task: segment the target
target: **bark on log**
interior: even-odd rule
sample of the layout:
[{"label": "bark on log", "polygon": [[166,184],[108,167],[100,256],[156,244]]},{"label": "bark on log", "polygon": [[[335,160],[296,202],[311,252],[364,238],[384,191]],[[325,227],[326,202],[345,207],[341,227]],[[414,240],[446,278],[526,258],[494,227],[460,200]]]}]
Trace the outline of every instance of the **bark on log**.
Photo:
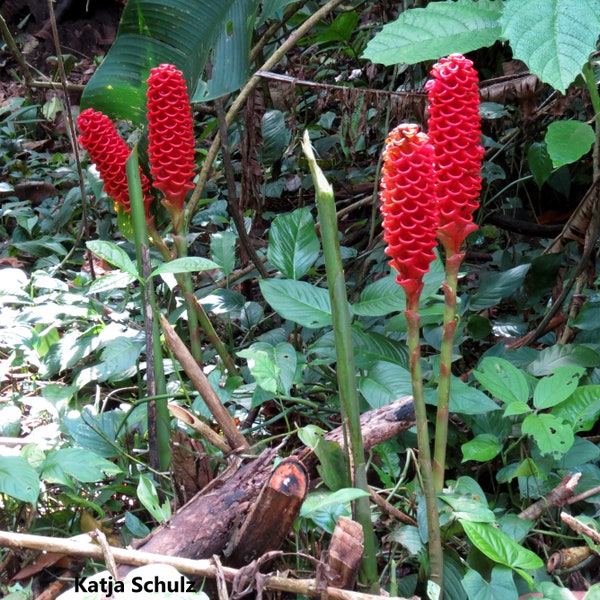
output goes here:
[{"label": "bark on log", "polygon": [[[278,450],[269,448],[261,453],[257,458],[238,469],[221,487],[206,494],[200,493],[184,506],[167,522],[159,527],[147,538],[135,545],[136,549],[148,552],[194,559],[210,558],[214,555],[221,555],[232,538],[233,533],[240,527],[271,474]],[[415,425],[412,397],[406,396],[384,407],[367,412],[361,418],[365,451]],[[292,456],[302,461],[310,473],[315,467],[315,457],[309,448],[304,447],[295,451]],[[338,442],[343,447],[343,431],[340,427],[325,435],[326,439]],[[121,577],[128,571],[127,567],[121,567],[118,572]]]}]

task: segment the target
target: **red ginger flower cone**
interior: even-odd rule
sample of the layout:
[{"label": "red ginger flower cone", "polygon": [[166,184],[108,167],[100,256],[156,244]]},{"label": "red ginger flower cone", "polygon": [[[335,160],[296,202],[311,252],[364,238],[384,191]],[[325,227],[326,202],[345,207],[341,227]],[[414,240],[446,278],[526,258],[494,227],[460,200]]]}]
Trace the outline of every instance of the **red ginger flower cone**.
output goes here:
[{"label": "red ginger flower cone", "polygon": [[193,187],[192,179],[194,175],[194,149],[195,145],[191,107],[185,81],[181,73],[174,65],[162,64],[151,70],[148,81],[147,100],[147,110],[149,133],[149,146],[148,151],[154,185],[164,193],[163,201],[169,210],[181,214],[187,191]]},{"label": "red ginger flower cone", "polygon": [[[78,138],[80,144],[85,149],[96,166],[104,183],[104,188],[107,194],[113,198],[116,210],[120,207],[126,211],[130,212],[130,204],[126,170],[126,163],[131,151],[125,142],[118,133],[109,117],[98,111],[88,108],[80,113],[77,120],[77,124],[81,134]],[[146,216],[149,216],[149,208],[153,198],[150,192],[150,183],[147,177],[140,171]]]},{"label": "red ginger flower cone", "polygon": [[384,151],[381,184],[381,210],[383,217],[384,240],[388,244],[385,253],[392,259],[389,264],[398,272],[396,280],[405,290],[408,308],[415,311],[418,307],[418,300],[423,287],[422,279],[435,256],[433,250],[437,244],[436,240],[437,214],[434,191],[433,149],[426,134],[419,131],[418,125],[402,124],[392,130],[387,139]]},{"label": "red ginger flower cone", "polygon": [[460,54],[451,54],[434,65],[431,72],[432,79],[426,83],[429,100],[428,136],[433,146],[436,175],[436,193],[439,215],[439,238],[449,255],[458,253],[465,238],[478,227],[473,222],[473,212],[480,205],[477,200],[481,187],[480,169],[484,150],[481,144],[481,130],[479,110],[480,101],[477,74],[471,61]]}]

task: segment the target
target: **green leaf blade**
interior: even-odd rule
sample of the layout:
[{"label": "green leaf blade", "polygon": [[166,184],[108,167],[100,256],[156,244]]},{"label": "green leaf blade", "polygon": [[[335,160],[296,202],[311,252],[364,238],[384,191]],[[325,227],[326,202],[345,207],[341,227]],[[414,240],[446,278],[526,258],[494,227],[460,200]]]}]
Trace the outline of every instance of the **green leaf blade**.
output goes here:
[{"label": "green leaf blade", "polygon": [[112,265],[120,269],[135,279],[139,279],[138,271],[135,264],[121,247],[112,242],[100,240],[93,240],[86,243],[87,248],[101,258],[105,260]]},{"label": "green leaf blade", "polygon": [[318,257],[320,249],[319,241],[316,234],[314,220],[308,208],[300,208],[288,214],[278,215],[273,221],[269,234],[269,243],[267,255],[268,259],[286,278],[297,280],[303,277],[310,269]]},{"label": "green leaf blade", "polygon": [[396,21],[385,26],[368,44],[362,56],[374,62],[389,65],[400,63],[412,64],[423,61],[434,60],[451,53],[458,52],[465,53],[483,47],[490,46],[497,41],[501,33],[500,18],[502,8],[500,3],[484,0],[477,2],[470,0],[460,0],[456,2],[439,2],[431,3],[425,8],[410,9],[403,12]]},{"label": "green leaf blade", "polygon": [[198,272],[215,269],[219,269],[219,265],[211,260],[201,257],[181,257],[164,263],[152,271],[151,276],[153,277],[158,275],[167,274]]},{"label": "green leaf blade", "polygon": [[20,456],[2,456],[0,463],[0,492],[4,493],[19,500],[35,504],[39,494],[39,478],[36,470],[30,465],[26,459]]},{"label": "green leaf blade", "polygon": [[595,138],[594,130],[589,124],[573,120],[566,120],[552,122],[548,127],[545,139],[549,155],[555,168],[575,162],[585,155],[593,145]]},{"label": "green leaf blade", "polygon": [[536,570],[544,566],[541,558],[529,550],[521,546],[500,530],[489,524],[471,521],[461,520],[462,525],[471,542],[484,554],[493,561],[514,569]]},{"label": "green leaf blade", "polygon": [[525,2],[521,0],[505,0],[501,21],[502,25],[502,37],[509,39],[514,57],[526,63],[530,70],[546,83],[563,93],[581,72],[591,53],[595,50],[600,26],[600,2],[596,0],[529,0]]},{"label": "green leaf blade", "polygon": [[330,297],[328,291],[305,282],[292,280],[272,279],[270,280],[261,280],[259,283],[261,291],[265,299],[278,314],[285,318],[305,327],[315,329],[332,325],[332,317]]}]

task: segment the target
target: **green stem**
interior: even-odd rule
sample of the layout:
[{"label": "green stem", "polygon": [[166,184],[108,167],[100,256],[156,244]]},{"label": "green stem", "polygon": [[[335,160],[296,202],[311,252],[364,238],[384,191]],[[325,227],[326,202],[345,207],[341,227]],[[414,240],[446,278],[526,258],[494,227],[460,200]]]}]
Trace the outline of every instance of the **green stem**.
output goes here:
[{"label": "green stem", "polygon": [[[166,394],[166,382],[164,373],[160,337],[160,328],[155,317],[158,313],[156,305],[153,282],[150,276],[149,243],[137,152],[135,147],[126,163],[126,168],[130,197],[131,213],[139,272],[145,282],[142,294],[145,316],[148,393],[149,397]],[[171,462],[170,439],[170,417],[166,399],[153,400],[148,403],[148,416],[150,465],[157,471],[168,471]]]},{"label": "green stem", "polygon": [[[337,379],[339,388],[342,417],[350,454],[350,463],[353,467],[353,485],[368,492],[365,457],[360,422],[360,413],[353,348],[351,322],[346,291],[346,286],[339,244],[335,202],[332,188],[317,164],[309,140],[307,131],[302,142],[304,153],[308,159],[316,191],[316,196],[328,285],[331,299],[333,327],[336,351]],[[370,593],[379,593],[375,540],[371,517],[369,498],[365,496],[358,499],[355,505],[356,518],[363,528],[364,536],[364,551],[360,577]]]},{"label": "green stem", "polygon": [[443,558],[436,490],[434,486],[427,415],[422,377],[420,345],[420,316],[418,310],[418,294],[415,298],[407,298],[408,307],[405,313],[408,329],[407,333],[412,389],[417,431],[417,441],[419,453],[419,467],[426,506],[427,518],[430,571],[429,578],[443,590]]},{"label": "green stem", "polygon": [[588,61],[584,67],[583,72],[584,77],[590,96],[595,115],[595,132],[596,136],[593,151],[593,172],[594,178],[598,176],[600,168],[599,164],[600,156],[600,96],[594,74],[594,71],[589,61]]},{"label": "green stem", "polygon": [[[202,361],[202,349],[198,314],[196,308],[188,295],[193,296],[194,291],[194,287],[191,273],[178,274],[177,280],[183,291],[186,305],[191,354],[199,365]],[[184,226],[184,218],[172,221],[178,225],[179,230],[175,232],[173,237],[175,250],[178,257],[184,257],[188,255],[187,241],[184,233],[182,230]],[[204,312],[207,322],[208,318]]]},{"label": "green stem", "polygon": [[448,434],[449,411],[452,358],[456,325],[457,285],[459,269],[465,253],[456,253],[446,259],[446,280],[443,286],[445,300],[440,358],[440,368],[438,386],[438,402],[435,432],[435,440],[433,464],[433,476],[436,493],[441,493],[444,485],[446,454]]}]

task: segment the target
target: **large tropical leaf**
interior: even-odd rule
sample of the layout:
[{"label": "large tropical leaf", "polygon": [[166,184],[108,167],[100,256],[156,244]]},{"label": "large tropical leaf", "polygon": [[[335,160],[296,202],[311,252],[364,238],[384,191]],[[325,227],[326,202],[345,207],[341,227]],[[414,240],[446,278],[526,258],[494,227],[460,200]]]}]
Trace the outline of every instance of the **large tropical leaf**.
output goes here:
[{"label": "large tropical leaf", "polygon": [[[92,107],[114,118],[129,120],[136,124],[144,123],[146,83],[150,69],[162,63],[175,64],[184,74],[189,90],[199,90],[195,95],[201,101],[236,90],[248,76],[250,34],[254,21],[258,0],[222,0],[218,2],[208,2],[204,0],[129,0],[123,12],[116,39],[105,59],[87,85],[82,98],[82,107]],[[206,83],[202,80],[205,67],[210,56],[213,80]]]},{"label": "large tropical leaf", "polygon": [[600,0],[506,0],[502,17],[502,35],[509,40],[513,51],[513,56],[525,62],[531,71],[544,81],[563,93],[581,71],[595,47],[600,31]]}]

